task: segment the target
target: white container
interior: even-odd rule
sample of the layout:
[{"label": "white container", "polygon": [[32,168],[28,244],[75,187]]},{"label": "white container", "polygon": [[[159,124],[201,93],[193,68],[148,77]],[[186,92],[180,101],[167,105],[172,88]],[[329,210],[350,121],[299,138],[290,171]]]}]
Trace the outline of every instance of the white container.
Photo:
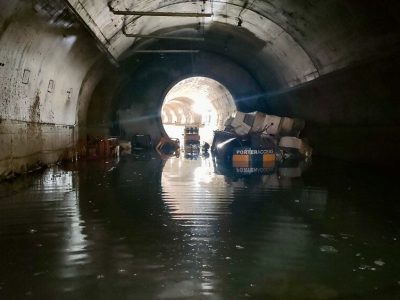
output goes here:
[{"label": "white container", "polygon": [[294,122],[294,119],[286,117],[283,117],[281,121],[279,130],[279,134],[282,136],[286,136],[291,135],[292,130]]},{"label": "white container", "polygon": [[285,136],[280,139],[279,146],[282,147],[287,148],[291,148],[299,150],[302,148],[303,144],[302,140],[298,138],[294,137]]},{"label": "white container", "polygon": [[278,135],[279,131],[280,124],[282,120],[282,118],[277,116],[271,115],[266,115],[266,117],[264,123],[264,128],[267,128],[266,133],[272,135]]}]

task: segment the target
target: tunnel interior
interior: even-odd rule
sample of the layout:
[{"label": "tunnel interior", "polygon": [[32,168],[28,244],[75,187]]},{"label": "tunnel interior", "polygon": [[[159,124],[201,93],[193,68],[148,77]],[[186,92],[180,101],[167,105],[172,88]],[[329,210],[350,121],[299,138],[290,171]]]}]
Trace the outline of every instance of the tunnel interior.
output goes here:
[{"label": "tunnel interior", "polygon": [[[130,1],[56,1],[52,2],[36,0],[30,5],[22,1],[2,2],[1,23],[1,116],[2,140],[1,173],[3,177],[24,172],[42,164],[52,163],[73,156],[77,146],[88,136],[116,135],[129,139],[136,134],[149,134],[156,141],[164,134],[161,110],[166,91],[178,82],[190,77],[202,76],[215,80],[228,89],[235,101],[236,109],[245,112],[260,111],[270,114],[304,119],[307,125],[304,135],[313,146],[315,155],[389,167],[398,161],[398,126],[397,75],[399,40],[397,11],[399,4],[394,1],[371,3],[332,1],[325,4],[314,2],[302,5],[291,1],[170,1],[166,3],[158,1],[139,1],[133,5]],[[390,143],[391,147],[382,147],[383,155],[370,149],[381,143]]]},{"label": "tunnel interior", "polygon": [[213,135],[214,130],[223,130],[225,121],[236,112],[236,106],[233,98],[229,91],[222,85],[213,79],[202,77],[190,77],[179,82],[168,91],[163,102],[161,112],[164,129],[170,138],[177,138],[181,139],[184,132],[185,127],[195,126],[199,128],[199,132],[202,142],[212,143]]},{"label": "tunnel interior", "polygon": [[[0,299],[316,299],[399,299],[400,290],[398,174],[400,163],[400,29],[400,1],[330,0],[95,0],[0,0],[0,254]],[[248,164],[246,152],[238,165],[222,165],[207,151],[188,156],[178,152],[164,156],[154,146],[167,137],[181,139],[185,127],[199,127],[202,141],[210,143],[215,131],[224,129],[226,120],[237,112],[266,114],[283,119],[300,120],[302,131],[290,141],[306,141],[312,146],[312,158],[271,160],[271,153],[262,153],[259,169]],[[116,144],[113,149],[128,145],[138,136],[151,140],[148,151],[141,148],[104,155],[106,147]],[[255,144],[266,142],[255,133]],[[251,151],[240,144],[239,151]],[[245,138],[232,138],[242,144]]]}]

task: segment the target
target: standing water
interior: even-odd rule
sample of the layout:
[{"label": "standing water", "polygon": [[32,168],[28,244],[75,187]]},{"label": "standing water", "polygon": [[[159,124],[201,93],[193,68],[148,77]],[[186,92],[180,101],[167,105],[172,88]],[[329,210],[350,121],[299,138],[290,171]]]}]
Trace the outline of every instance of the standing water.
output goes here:
[{"label": "standing water", "polygon": [[100,162],[84,162],[68,167],[54,167],[41,174],[28,176],[0,185],[0,299],[251,299],[398,299],[400,295],[400,209],[396,178],[364,169],[353,169],[349,166],[335,162],[318,161],[300,175],[299,169],[283,168],[263,174],[250,174],[249,169],[225,170],[214,164],[211,158],[171,158],[165,161],[146,153],[122,157],[120,161]]}]

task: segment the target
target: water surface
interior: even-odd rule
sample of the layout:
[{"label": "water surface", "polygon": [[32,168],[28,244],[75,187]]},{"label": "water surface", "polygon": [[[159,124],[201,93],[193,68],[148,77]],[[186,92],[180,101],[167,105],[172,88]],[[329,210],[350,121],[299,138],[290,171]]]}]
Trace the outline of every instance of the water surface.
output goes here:
[{"label": "water surface", "polygon": [[124,156],[118,161],[96,161],[51,168],[42,173],[23,177],[0,185],[0,299],[274,299],[398,299],[400,295],[400,231],[398,189],[396,178],[385,173],[328,161],[316,161],[307,169],[286,167],[250,175],[251,170],[241,169],[228,170],[214,165],[211,158],[176,157],[163,161],[149,153]]}]

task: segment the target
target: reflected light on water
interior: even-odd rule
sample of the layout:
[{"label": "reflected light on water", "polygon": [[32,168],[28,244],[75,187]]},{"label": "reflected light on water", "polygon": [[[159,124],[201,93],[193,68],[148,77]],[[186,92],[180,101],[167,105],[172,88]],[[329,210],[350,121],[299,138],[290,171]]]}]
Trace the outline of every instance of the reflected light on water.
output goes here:
[{"label": "reflected light on water", "polygon": [[290,163],[265,169],[226,168],[203,156],[196,159],[172,158],[167,161],[160,160],[151,153],[144,152],[121,157],[120,161],[102,161],[82,162],[68,169],[51,168],[41,174],[18,179],[13,183],[0,185],[0,299],[166,299],[238,299],[242,298],[265,299],[396,299],[398,287],[400,264],[397,258],[400,237],[399,212],[396,185],[388,185],[390,178],[363,171],[356,172],[332,162],[308,167]]},{"label": "reflected light on water", "polygon": [[43,191],[53,195],[48,201],[54,201],[61,200],[60,198],[54,196],[58,193],[63,200],[59,204],[56,219],[62,220],[65,230],[64,234],[65,238],[63,239],[64,245],[60,245],[60,249],[65,249],[62,254],[62,261],[59,263],[65,267],[61,269],[60,278],[73,278],[81,273],[81,265],[88,263],[90,258],[86,250],[88,245],[87,236],[83,232],[86,223],[81,219],[78,190],[79,186],[78,178],[74,176],[72,171],[60,172],[50,169],[43,175],[42,180],[37,187],[38,191]]},{"label": "reflected light on water", "polygon": [[169,209],[173,219],[186,220],[202,220],[217,219],[219,215],[230,214],[229,206],[232,201],[232,194],[225,186],[224,178],[220,176],[215,176],[211,159],[188,160],[182,157],[178,158],[172,158],[168,160],[163,170],[161,183],[164,195],[164,199]]}]

